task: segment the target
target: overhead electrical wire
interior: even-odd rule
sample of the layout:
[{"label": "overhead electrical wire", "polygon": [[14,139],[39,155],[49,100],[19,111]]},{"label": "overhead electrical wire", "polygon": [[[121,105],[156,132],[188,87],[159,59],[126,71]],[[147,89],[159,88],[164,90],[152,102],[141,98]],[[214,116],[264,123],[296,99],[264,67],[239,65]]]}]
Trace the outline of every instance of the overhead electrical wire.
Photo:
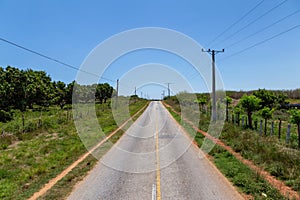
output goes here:
[{"label": "overhead electrical wire", "polygon": [[[97,77],[99,77],[99,75],[83,70],[79,68],[66,63],[59,60],[46,55],[30,49],[21,45],[15,43],[0,37],[0,40],[4,42],[19,48],[34,54],[44,58],[52,61],[62,65],[69,68],[80,71],[87,74]],[[104,77],[101,76],[100,79],[101,79],[115,83],[117,81],[113,80],[112,80],[108,78]]]},{"label": "overhead electrical wire", "polygon": [[206,46],[208,46],[212,44],[219,38],[233,27],[241,21],[252,12],[264,2],[266,0],[262,0],[246,13],[236,21],[225,29],[224,31],[217,35],[214,39],[209,42]]},{"label": "overhead electrical wire", "polygon": [[276,9],[281,6],[289,0],[285,0],[281,2],[264,13],[247,24],[233,33],[228,36],[224,39],[216,44],[217,45],[221,44],[223,43],[237,34],[247,28],[251,25],[253,24],[268,14]]},{"label": "overhead electrical wire", "polygon": [[300,23],[299,25],[294,26],[286,30],[274,35],[273,36],[261,41],[254,44],[237,52],[230,55],[224,58],[219,59],[219,61],[221,61],[232,57],[242,53],[253,48],[266,42],[268,42],[268,41],[280,36],[293,30],[300,27]]},{"label": "overhead electrical wire", "polygon": [[291,17],[300,12],[300,9],[299,9],[294,12],[282,18],[267,26],[251,34],[250,34],[247,36],[225,47],[225,49],[227,49],[245,40],[250,38],[251,37],[252,37],[257,34],[262,32],[283,21]]},{"label": "overhead electrical wire", "polygon": [[[219,59],[219,62],[235,56],[240,54],[251,49],[255,47],[263,44],[273,39],[289,32],[295,29],[300,27],[300,23],[299,25],[294,26],[286,30],[272,36],[268,38],[254,44],[243,49],[228,56],[223,58]],[[190,80],[195,79],[193,78],[197,77],[198,73],[194,74],[188,79]]]}]

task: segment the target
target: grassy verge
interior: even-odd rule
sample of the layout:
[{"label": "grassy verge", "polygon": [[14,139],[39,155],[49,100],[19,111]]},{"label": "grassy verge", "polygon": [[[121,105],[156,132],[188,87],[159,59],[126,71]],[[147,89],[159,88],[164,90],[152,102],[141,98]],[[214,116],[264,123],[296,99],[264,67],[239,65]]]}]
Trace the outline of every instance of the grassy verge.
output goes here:
[{"label": "grassy verge", "polygon": [[[49,191],[39,198],[39,200],[49,200],[58,199],[56,200],[64,199],[71,193],[74,186],[85,177],[92,168],[96,165],[98,160],[90,154],[87,158],[76,167],[52,188]],[[132,115],[141,109],[145,104],[145,102],[137,102],[136,106],[131,106],[130,109],[130,114]],[[104,155],[109,149],[109,145],[104,144],[96,150],[98,156]],[[116,143],[119,139],[122,135],[123,135],[124,131],[120,130],[109,140],[112,144]],[[131,119],[134,121],[144,112],[141,112],[141,113]]]},{"label": "grassy verge", "polygon": [[[0,124],[5,126],[5,131],[8,132],[12,139],[8,145],[0,151],[0,199],[27,199],[35,192],[64,169],[80,157],[86,150],[78,135],[73,121],[66,114],[71,111],[61,111],[51,107],[48,112],[43,112],[43,126],[31,131],[23,133],[10,129],[20,122],[19,118],[12,121],[7,124]],[[117,126],[112,115],[111,108],[110,110],[107,104],[104,110],[100,105],[96,105],[96,110],[101,110],[101,114],[97,115],[99,121],[105,120],[104,133],[107,134],[112,130],[114,130]],[[91,156],[76,168],[73,175],[76,178],[71,178],[72,174],[68,175],[65,179],[74,181],[79,179],[94,165],[95,161]],[[141,108],[146,104],[146,101],[141,100],[137,102],[129,105],[131,115]],[[26,113],[27,121],[35,121],[39,116],[35,113],[31,115]],[[118,133],[110,142],[117,140],[123,133]],[[79,170],[85,166],[87,170]],[[58,194],[57,199],[60,199]],[[77,173],[82,171],[82,173]]]},{"label": "grassy verge", "polygon": [[[216,145],[209,154],[211,158],[220,171],[236,186],[238,187],[241,192],[247,195],[251,195],[255,199],[286,199],[282,195],[267,182],[257,173],[252,170],[246,165],[235,158],[233,155],[222,148]],[[202,145],[204,137],[202,134],[198,133],[195,135],[194,131],[190,125],[188,125],[182,121],[180,116],[174,112],[169,108],[168,109],[170,113],[185,129],[192,136],[199,147]],[[231,129],[229,127],[225,128],[226,133],[231,133]],[[224,138],[224,134],[222,134],[223,140]],[[234,135],[234,137],[229,137],[236,139]],[[200,121],[200,123],[206,123]]]},{"label": "grassy verge", "polygon": [[260,174],[253,171],[247,166],[236,159],[233,155],[226,151],[222,148],[216,145],[210,153],[208,154],[212,156],[213,161],[217,167],[226,177],[246,195],[251,195],[255,199],[273,199],[275,200],[280,199],[284,200],[285,198],[275,189],[260,176]]},{"label": "grassy verge", "polygon": [[239,127],[234,126],[231,124],[226,123],[223,129],[223,131],[220,139],[233,148],[237,152],[238,152],[245,158],[253,161],[254,163],[270,173],[272,175],[283,181],[294,190],[300,192],[300,153],[299,151],[287,148],[279,143],[276,137],[261,137],[254,131],[249,130],[245,130]]}]

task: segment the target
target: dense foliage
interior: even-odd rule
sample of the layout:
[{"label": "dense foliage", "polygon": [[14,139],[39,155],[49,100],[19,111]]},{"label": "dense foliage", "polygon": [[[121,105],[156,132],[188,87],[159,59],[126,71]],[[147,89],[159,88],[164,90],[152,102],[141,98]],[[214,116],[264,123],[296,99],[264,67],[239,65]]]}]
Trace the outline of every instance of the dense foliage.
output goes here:
[{"label": "dense foliage", "polygon": [[78,101],[85,101],[95,99],[101,103],[106,101],[111,95],[112,97],[113,89],[108,83],[89,85],[85,86],[79,85],[74,81],[68,84],[66,84],[60,81],[56,82],[51,80],[50,76],[43,71],[35,71],[31,69],[23,70],[9,66],[5,68],[0,67],[0,121],[4,122],[12,119],[13,111],[15,110],[19,110],[23,112],[27,109],[32,109],[35,104],[41,108],[43,108],[52,105],[59,105],[61,109],[67,104],[72,104],[72,99],[73,89],[76,88],[76,95],[75,99]]}]

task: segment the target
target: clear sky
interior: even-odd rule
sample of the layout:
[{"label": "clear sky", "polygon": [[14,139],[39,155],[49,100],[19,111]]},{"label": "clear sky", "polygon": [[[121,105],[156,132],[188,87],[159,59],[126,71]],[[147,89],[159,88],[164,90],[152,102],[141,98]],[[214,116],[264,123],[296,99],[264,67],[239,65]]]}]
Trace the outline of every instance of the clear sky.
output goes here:
[{"label": "clear sky", "polygon": [[[217,66],[221,74],[226,90],[248,90],[260,88],[275,89],[291,89],[300,88],[300,26],[294,29],[242,53],[229,57],[237,52],[294,27],[300,24],[300,12],[294,13],[300,9],[300,0],[266,0],[259,4],[263,0],[216,0],[212,1],[202,0],[188,0],[184,1],[170,0],[159,0],[143,1],[139,0],[81,1],[62,1],[54,0],[50,1],[30,0],[26,1],[12,0],[0,0],[0,37],[64,62],[76,67],[80,67],[89,52],[100,43],[113,35],[133,28],[152,27],[161,27],[175,30],[187,35],[206,48],[210,48],[220,50],[225,47],[225,52],[217,55],[216,60]],[[185,76],[196,91],[200,92],[208,90],[203,87],[203,81],[199,75],[194,75],[195,71],[183,61],[165,52],[146,50],[131,54],[118,60],[102,75],[111,80],[116,80],[138,65],[150,63],[159,63],[167,65]],[[68,83],[76,78],[77,71],[20,49],[0,41],[0,66],[5,67],[9,65],[23,69],[29,68],[46,71],[55,80],[61,80]],[[160,97],[162,90],[166,90],[166,83],[171,81],[166,77],[160,89],[158,85],[139,87],[139,92],[154,98]],[[247,39],[232,46],[229,46],[272,24],[274,24],[267,29]],[[242,17],[258,4],[258,6],[244,18]],[[238,19],[242,19],[229,29]],[[115,87],[116,82],[108,82]],[[175,82],[170,87],[175,87]]]}]

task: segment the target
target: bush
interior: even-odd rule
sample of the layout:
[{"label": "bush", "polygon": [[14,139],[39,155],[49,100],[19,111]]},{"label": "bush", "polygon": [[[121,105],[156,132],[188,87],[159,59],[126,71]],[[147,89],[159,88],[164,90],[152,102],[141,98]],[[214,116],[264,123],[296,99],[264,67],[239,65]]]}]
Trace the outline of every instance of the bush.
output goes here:
[{"label": "bush", "polygon": [[4,110],[0,110],[0,121],[2,122],[6,122],[12,119],[12,114],[11,113]]}]

